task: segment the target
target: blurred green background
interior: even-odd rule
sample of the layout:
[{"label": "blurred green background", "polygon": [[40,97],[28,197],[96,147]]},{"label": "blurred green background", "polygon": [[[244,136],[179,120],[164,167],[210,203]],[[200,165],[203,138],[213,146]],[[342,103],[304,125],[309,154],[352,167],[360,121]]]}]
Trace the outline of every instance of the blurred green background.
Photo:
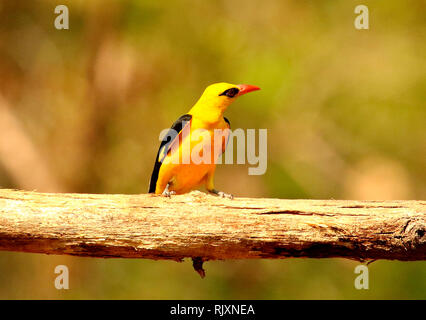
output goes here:
[{"label": "blurred green background", "polygon": [[[14,1],[0,0],[0,187],[57,192],[114,193],[145,193],[158,146],[158,134],[192,106],[207,85],[216,82],[247,83],[261,86],[261,92],[239,99],[225,113],[234,128],[268,128],[268,170],[264,176],[248,176],[247,165],[223,165],[217,169],[216,186],[237,196],[328,199],[426,199],[425,147],[426,49],[426,3],[422,1],[208,1],[189,0],[160,2],[131,0],[115,1]],[[207,277],[203,280],[194,272],[190,260],[183,263],[139,260],[108,260],[0,252],[0,299],[32,298],[209,299],[382,298],[426,298],[426,262],[377,261],[370,265],[370,289],[361,291],[354,288],[356,262],[342,259],[305,259],[207,262]],[[56,290],[53,285],[55,267],[63,263],[70,268],[70,291]],[[54,7],[66,3],[70,14],[70,30],[55,30]],[[370,11],[370,30],[356,30],[354,7],[359,4],[367,5]]]}]

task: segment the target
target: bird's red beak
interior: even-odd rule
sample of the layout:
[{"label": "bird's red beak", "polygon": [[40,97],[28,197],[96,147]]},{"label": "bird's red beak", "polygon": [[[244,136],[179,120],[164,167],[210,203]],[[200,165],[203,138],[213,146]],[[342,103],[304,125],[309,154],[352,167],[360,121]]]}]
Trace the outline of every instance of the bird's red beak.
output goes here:
[{"label": "bird's red beak", "polygon": [[259,87],[252,85],[240,84],[236,86],[240,89],[239,90],[238,96],[240,96],[253,91],[260,90],[260,88]]}]

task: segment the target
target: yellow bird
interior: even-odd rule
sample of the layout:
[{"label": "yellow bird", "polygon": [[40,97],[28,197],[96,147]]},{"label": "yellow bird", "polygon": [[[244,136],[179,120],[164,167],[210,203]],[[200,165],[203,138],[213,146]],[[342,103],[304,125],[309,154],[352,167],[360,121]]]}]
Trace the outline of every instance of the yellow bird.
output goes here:
[{"label": "yellow bird", "polygon": [[[149,193],[162,194],[166,196],[185,193],[204,184],[208,192],[223,197],[232,198],[232,195],[216,190],[214,186],[214,176],[217,158],[225,150],[228,138],[226,134],[215,140],[215,130],[223,130],[230,129],[230,122],[223,115],[229,105],[238,97],[252,91],[259,90],[259,87],[251,85],[237,85],[226,83],[216,83],[207,87],[201,97],[188,113],[180,117],[171,127],[160,145],[151,177],[149,189]],[[220,148],[220,153],[216,152]]]}]

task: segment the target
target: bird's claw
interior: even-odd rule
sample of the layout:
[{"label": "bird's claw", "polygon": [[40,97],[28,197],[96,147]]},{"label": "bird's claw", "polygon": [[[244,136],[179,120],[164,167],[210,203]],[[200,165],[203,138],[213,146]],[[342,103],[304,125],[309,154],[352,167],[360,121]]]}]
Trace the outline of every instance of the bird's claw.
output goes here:
[{"label": "bird's claw", "polygon": [[164,190],[162,194],[162,196],[169,198],[173,195],[177,194],[175,193],[177,192],[173,191]]},{"label": "bird's claw", "polygon": [[219,197],[224,198],[231,199],[231,200],[235,197],[231,194],[228,194],[224,192],[220,191],[218,191],[217,194]]},{"label": "bird's claw", "polygon": [[234,198],[232,194],[228,194],[224,192],[216,190],[217,189],[212,189],[207,191],[211,193],[212,194],[213,194],[222,198],[227,198],[232,200]]}]

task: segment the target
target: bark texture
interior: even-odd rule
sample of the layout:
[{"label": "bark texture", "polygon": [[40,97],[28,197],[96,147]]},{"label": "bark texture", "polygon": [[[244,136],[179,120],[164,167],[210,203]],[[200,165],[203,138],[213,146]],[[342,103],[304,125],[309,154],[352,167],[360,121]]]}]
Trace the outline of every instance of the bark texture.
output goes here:
[{"label": "bark texture", "polygon": [[426,201],[351,201],[329,200],[293,200],[249,198],[224,199],[197,192],[166,198],[149,194],[135,195],[54,194],[0,189],[0,250],[108,258],[134,258],[182,260],[187,257],[195,258],[194,263],[219,259],[274,258],[301,257],[320,258],[340,257],[361,260],[379,259],[426,260]]}]

